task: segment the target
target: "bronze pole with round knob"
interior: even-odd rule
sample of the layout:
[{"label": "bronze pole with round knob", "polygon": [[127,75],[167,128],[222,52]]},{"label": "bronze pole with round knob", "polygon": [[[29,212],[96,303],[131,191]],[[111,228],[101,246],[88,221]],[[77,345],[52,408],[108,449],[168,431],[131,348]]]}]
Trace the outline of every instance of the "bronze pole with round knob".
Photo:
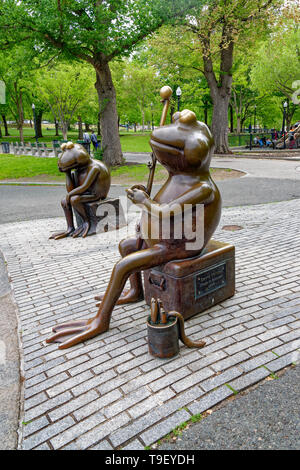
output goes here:
[{"label": "bronze pole with round knob", "polygon": [[[172,94],[172,89],[168,86],[163,86],[160,91],[161,101],[163,104],[163,109],[160,122],[160,126],[163,126],[165,123],[170,101]],[[150,170],[146,189],[147,194],[150,196],[152,188],[154,177],[156,165],[156,157],[154,153],[152,152],[151,156],[151,160],[148,164],[149,170]]]}]

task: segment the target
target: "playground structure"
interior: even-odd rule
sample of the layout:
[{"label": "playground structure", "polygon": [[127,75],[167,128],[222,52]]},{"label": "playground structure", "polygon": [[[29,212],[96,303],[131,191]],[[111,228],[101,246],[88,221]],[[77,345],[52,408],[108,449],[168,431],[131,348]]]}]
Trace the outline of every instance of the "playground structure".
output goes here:
[{"label": "playground structure", "polygon": [[275,147],[276,149],[289,148],[299,148],[300,146],[300,123],[298,122],[293,126],[292,126],[289,132],[284,133],[284,135],[276,142]]}]

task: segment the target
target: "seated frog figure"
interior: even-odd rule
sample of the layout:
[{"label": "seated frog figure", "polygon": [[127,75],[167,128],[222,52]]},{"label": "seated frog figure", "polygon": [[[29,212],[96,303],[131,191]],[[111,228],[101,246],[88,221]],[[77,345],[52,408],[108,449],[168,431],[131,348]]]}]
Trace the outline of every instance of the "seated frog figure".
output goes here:
[{"label": "seated frog figure", "polygon": [[[105,164],[97,160],[92,159],[83,146],[69,142],[62,145],[62,153],[59,159],[58,164],[59,171],[66,173],[66,183],[67,195],[61,202],[67,223],[67,231],[52,234],[50,238],[56,240],[70,236],[75,238],[80,236],[85,237],[88,235],[90,227],[90,215],[87,210],[86,203],[96,202],[106,198],[110,188],[110,173]],[[76,230],[73,218],[74,214],[74,209],[78,213],[81,218],[82,222]]]},{"label": "seated frog figure", "polygon": [[[122,258],[114,266],[107,289],[101,300],[97,314],[94,318],[65,323],[52,328],[55,333],[47,342],[60,342],[59,348],[64,349],[108,330],[113,309],[116,304],[120,304],[138,301],[143,299],[143,291],[141,271],[175,260],[193,257],[200,254],[215,230],[219,222],[221,214],[221,200],[219,192],[209,173],[209,167],[213,150],[213,139],[210,131],[206,125],[198,121],[193,111],[185,110],[174,114],[172,124],[155,129],[151,136],[150,144],[158,160],[168,171],[168,178],[156,195],[151,199],[141,186],[137,185],[127,190],[127,196],[132,202],[141,206],[143,210],[137,232],[136,237],[120,241],[119,248]],[[171,239],[175,230],[170,229],[170,238],[166,239],[158,234],[152,239],[148,221],[150,213],[152,218],[152,223],[161,224],[162,219],[169,216],[173,208],[174,214],[179,207],[183,209],[186,204],[190,204],[193,210],[190,224],[194,225],[197,212],[193,209],[199,204],[204,205],[204,232],[203,243],[195,249],[187,249],[185,236],[181,239]],[[130,277],[130,289],[121,295],[126,282]]]}]

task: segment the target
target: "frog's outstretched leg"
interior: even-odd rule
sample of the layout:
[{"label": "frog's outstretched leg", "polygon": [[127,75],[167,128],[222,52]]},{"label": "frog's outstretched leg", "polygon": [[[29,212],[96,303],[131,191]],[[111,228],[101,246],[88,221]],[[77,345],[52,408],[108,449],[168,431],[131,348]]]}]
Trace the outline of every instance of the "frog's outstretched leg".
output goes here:
[{"label": "frog's outstretched leg", "polygon": [[[129,279],[130,281],[130,289],[124,290],[119,299],[117,300],[116,305],[120,305],[128,303],[132,303],[140,301],[144,299],[143,287],[141,273],[137,272],[131,275]],[[122,240],[119,244],[119,251],[123,259],[127,255],[141,250],[143,242],[140,238],[131,238]],[[101,294],[94,299],[102,301],[105,294]],[[97,306],[101,306],[98,303]]]},{"label": "frog's outstretched leg", "polygon": [[67,223],[67,230],[64,232],[57,232],[53,234],[48,238],[50,239],[54,239],[56,240],[68,237],[73,234],[75,230],[73,218],[73,212],[71,204],[67,202],[65,198],[61,201],[61,205],[63,209]]},{"label": "frog's outstretched leg", "polygon": [[98,201],[100,197],[93,194],[87,195],[83,194],[81,195],[75,195],[70,198],[71,205],[78,213],[82,217],[83,222],[72,234],[73,238],[81,237],[85,238],[89,232],[90,226],[90,221],[85,207],[85,203],[94,202]]},{"label": "frog's outstretched leg", "polygon": [[65,349],[95,336],[108,330],[113,309],[121,294],[128,277],[133,274],[166,262],[175,257],[164,246],[156,245],[153,247],[130,254],[123,258],[114,266],[108,286],[96,316],[92,319],[86,320],[80,320],[76,322],[70,322],[60,327],[62,327],[58,333],[47,339],[47,343],[55,342],[59,342],[66,336],[72,336],[59,346],[59,349]]}]

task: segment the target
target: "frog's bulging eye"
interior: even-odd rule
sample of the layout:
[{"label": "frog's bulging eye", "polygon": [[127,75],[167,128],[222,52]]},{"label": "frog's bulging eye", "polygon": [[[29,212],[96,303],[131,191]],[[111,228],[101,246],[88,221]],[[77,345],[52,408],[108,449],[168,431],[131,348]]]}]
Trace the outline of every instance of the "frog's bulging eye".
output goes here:
[{"label": "frog's bulging eye", "polygon": [[173,123],[177,121],[180,117],[181,113],[177,111],[177,112],[174,113],[172,117],[172,121]]},{"label": "frog's bulging eye", "polygon": [[180,114],[179,121],[183,123],[189,124],[190,123],[196,122],[197,120],[195,113],[189,110],[183,110]]},{"label": "frog's bulging eye", "polygon": [[61,145],[61,148],[64,152],[67,149],[71,149],[75,147],[73,146],[75,146],[73,142],[69,141],[70,142],[64,143]]}]

